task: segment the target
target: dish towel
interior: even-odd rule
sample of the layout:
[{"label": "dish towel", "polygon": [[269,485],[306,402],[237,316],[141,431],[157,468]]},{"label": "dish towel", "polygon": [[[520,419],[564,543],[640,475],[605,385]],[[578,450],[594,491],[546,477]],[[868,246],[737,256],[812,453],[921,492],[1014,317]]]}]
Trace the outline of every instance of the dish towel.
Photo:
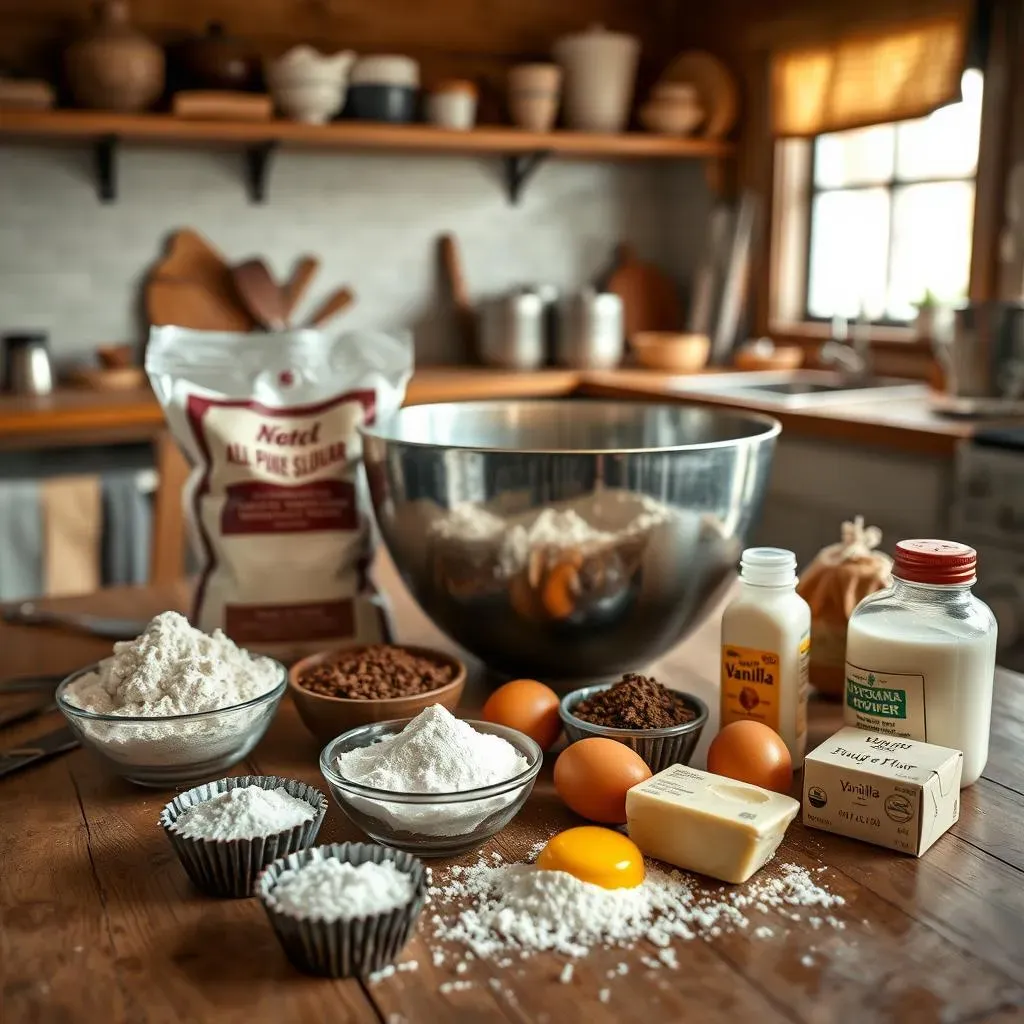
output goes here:
[{"label": "dish towel", "polygon": [[148,582],[152,527],[151,493],[153,489],[152,471],[131,471],[104,473],[102,480],[103,528],[102,565],[104,585],[138,585]]},{"label": "dish towel", "polygon": [[6,601],[21,600],[38,596],[43,589],[43,534],[40,504],[40,484],[37,480],[0,479],[0,599]]},{"label": "dish towel", "polygon": [[49,597],[93,592],[101,587],[100,558],[100,544],[102,528],[101,482],[97,475],[85,476],[61,476],[43,480],[40,485],[43,528],[44,593]]}]

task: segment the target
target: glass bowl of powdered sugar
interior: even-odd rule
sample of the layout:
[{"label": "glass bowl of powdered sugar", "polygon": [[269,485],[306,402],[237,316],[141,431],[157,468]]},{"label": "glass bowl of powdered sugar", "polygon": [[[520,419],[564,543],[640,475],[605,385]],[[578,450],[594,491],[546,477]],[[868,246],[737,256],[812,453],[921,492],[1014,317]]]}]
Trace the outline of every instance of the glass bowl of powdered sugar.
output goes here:
[{"label": "glass bowl of powdered sugar", "polygon": [[379,843],[425,857],[448,857],[470,850],[504,828],[519,811],[532,790],[544,756],[538,744],[517,730],[487,722],[458,719],[440,704],[429,706],[414,718],[381,722],[350,730],[329,743],[320,754],[320,769],[334,797],[347,816],[370,837]]},{"label": "glass bowl of powdered sugar", "polygon": [[287,687],[287,669],[276,660],[242,650],[218,629],[210,636],[194,628],[177,612],[165,612],[153,619],[138,638],[115,644],[113,656],[75,672],[61,683],[56,692],[57,704],[84,746],[91,749],[118,775],[142,785],[170,788],[219,775],[243,759],[262,738]]}]

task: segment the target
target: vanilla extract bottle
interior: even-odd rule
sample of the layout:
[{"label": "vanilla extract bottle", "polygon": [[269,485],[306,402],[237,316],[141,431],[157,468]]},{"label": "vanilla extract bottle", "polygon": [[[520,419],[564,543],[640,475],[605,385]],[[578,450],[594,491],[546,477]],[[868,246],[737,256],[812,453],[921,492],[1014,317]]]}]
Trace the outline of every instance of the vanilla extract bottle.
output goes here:
[{"label": "vanilla extract bottle", "polygon": [[720,726],[744,719],[755,720],[772,728],[784,740],[796,768],[801,764],[806,751],[811,609],[797,593],[796,557],[792,551],[763,547],[746,549],[742,555],[739,593],[726,608],[722,618]]}]

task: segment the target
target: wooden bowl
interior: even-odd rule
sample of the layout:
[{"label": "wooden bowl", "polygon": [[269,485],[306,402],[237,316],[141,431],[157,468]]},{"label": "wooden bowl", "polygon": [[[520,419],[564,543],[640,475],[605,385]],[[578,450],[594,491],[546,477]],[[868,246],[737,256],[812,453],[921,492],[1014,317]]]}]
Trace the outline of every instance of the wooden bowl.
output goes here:
[{"label": "wooden bowl", "polygon": [[637,361],[644,368],[680,373],[695,373],[703,369],[707,362],[710,350],[710,340],[706,335],[700,334],[659,331],[641,331],[634,334],[629,340]]},{"label": "wooden bowl", "polygon": [[790,370],[800,368],[804,361],[804,351],[799,345],[775,347],[773,351],[765,353],[752,350],[741,349],[735,354],[733,362],[736,369],[747,371],[772,370]]},{"label": "wooden bowl", "polygon": [[439,650],[414,645],[394,644],[407,651],[449,665],[455,670],[455,676],[450,682],[437,689],[412,696],[381,699],[357,699],[330,697],[304,689],[298,681],[304,671],[333,659],[341,654],[366,648],[333,649],[308,656],[295,663],[289,670],[289,689],[302,721],[314,736],[325,744],[350,729],[380,721],[413,717],[429,705],[440,704],[452,712],[457,707],[465,685],[467,674],[465,666],[460,660]]},{"label": "wooden bowl", "polygon": [[106,368],[78,367],[70,371],[66,382],[76,387],[102,391],[138,390],[147,386],[148,380],[145,370],[141,367],[133,366]]}]

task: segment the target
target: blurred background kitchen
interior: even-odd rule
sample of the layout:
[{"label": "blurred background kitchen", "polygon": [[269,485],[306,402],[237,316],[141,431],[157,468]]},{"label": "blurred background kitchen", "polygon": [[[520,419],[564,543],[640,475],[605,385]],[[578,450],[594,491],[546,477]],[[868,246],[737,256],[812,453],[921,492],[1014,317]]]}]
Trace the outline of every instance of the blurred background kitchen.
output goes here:
[{"label": "blurred background kitchen", "polygon": [[393,0],[369,5],[350,0],[99,0],[0,1],[0,331],[3,335],[0,410],[0,599],[86,592],[104,584],[176,579],[184,570],[180,492],[185,471],[140,368],[151,323],[245,331],[314,323],[331,332],[367,327],[414,334],[417,364],[409,401],[566,395],[715,403],[772,412],[785,426],[758,539],[792,548],[805,561],[857,512],[887,535],[954,535],[981,548],[984,592],[1011,647],[1024,614],[1024,434],[1024,322],[1022,316],[1024,185],[1024,4],[1019,0],[837,0],[724,0],[709,6],[670,0],[494,0]]}]

